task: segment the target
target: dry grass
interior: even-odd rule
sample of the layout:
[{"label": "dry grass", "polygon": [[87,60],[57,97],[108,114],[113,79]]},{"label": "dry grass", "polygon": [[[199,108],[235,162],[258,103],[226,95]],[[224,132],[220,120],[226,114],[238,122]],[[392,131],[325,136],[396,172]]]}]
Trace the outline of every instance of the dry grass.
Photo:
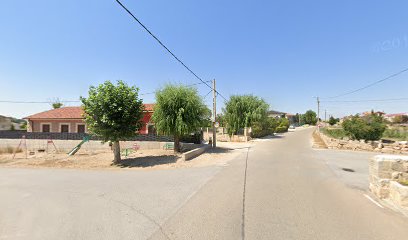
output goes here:
[{"label": "dry grass", "polygon": [[[8,146],[7,147],[1,148],[0,149],[0,154],[10,154],[14,153],[15,149],[16,150],[15,148]],[[22,149],[17,149],[18,150],[15,152],[20,153],[22,152]]]},{"label": "dry grass", "polygon": [[127,157],[122,156],[122,162],[112,165],[113,156],[112,152],[92,152],[94,153],[79,152],[75,155],[70,157],[65,153],[41,153],[37,152],[33,155],[28,154],[27,159],[24,151],[17,154],[15,159],[12,159],[12,153],[0,155],[0,167],[24,167],[35,168],[39,167],[54,168],[96,169],[116,169],[127,168],[143,170],[166,169],[180,168],[199,167],[214,165],[223,165],[239,153],[239,150],[234,151],[228,148],[218,148],[214,150],[211,149],[207,152],[198,157],[188,161],[183,161],[180,154],[176,154],[171,150],[156,149],[152,150],[142,150],[132,153]]},{"label": "dry grass", "polygon": [[401,185],[406,186],[408,186],[408,180],[402,180],[398,181]]}]

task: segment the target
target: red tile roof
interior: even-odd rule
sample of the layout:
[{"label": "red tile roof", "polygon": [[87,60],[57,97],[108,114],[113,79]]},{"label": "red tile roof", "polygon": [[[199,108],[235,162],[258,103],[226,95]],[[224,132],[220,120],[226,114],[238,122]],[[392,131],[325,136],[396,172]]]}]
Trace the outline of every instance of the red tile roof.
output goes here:
[{"label": "red tile roof", "polygon": [[[82,108],[78,106],[73,106],[75,107],[63,107],[42,112],[32,115],[26,117],[23,119],[82,119],[83,117],[83,112]],[[155,104],[144,104],[146,112],[147,111],[153,111],[153,108]]]}]

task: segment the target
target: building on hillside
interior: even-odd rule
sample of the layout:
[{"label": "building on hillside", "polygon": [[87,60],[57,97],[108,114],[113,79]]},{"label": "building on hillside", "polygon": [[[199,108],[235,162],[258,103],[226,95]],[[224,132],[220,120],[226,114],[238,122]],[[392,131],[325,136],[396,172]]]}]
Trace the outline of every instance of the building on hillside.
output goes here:
[{"label": "building on hillside", "polygon": [[363,116],[368,116],[372,114],[374,114],[378,116],[384,116],[385,114],[385,112],[381,111],[375,111],[377,112],[371,111],[366,111],[368,112],[364,112],[358,115],[365,117]]},{"label": "building on hillside", "polygon": [[288,113],[276,111],[275,110],[271,110],[267,112],[268,116],[268,117],[275,118],[286,118],[286,114]]},{"label": "building on hillside", "polygon": [[10,130],[12,127],[12,122],[10,117],[7,117],[0,115],[0,130]]},{"label": "building on hillside", "polygon": [[[46,111],[29,116],[24,118],[27,122],[27,132],[50,132],[73,133],[87,133],[87,128],[83,116],[83,108],[76,106],[74,107],[63,107]],[[155,133],[154,125],[151,121],[151,117],[153,113],[154,104],[144,104],[145,108],[144,115],[142,119],[143,125],[139,132],[141,134]]]},{"label": "building on hillside", "polygon": [[408,113],[395,113],[393,114],[385,114],[384,117],[385,119],[391,122],[393,122],[395,118],[395,117],[402,116],[408,116]]}]

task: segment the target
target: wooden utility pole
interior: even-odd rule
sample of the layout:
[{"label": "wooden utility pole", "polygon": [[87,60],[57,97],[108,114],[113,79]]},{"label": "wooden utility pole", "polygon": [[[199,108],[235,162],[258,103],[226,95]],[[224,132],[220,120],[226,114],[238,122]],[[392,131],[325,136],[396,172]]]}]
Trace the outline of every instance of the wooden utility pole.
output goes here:
[{"label": "wooden utility pole", "polygon": [[216,82],[214,78],[213,83],[213,125],[213,139],[212,144],[213,142],[213,148],[217,147],[216,146],[216,115],[216,94],[217,96],[216,87]]},{"label": "wooden utility pole", "polygon": [[317,106],[318,110],[317,108],[318,111],[317,116],[318,129],[320,132],[320,101],[318,96],[317,98]]}]

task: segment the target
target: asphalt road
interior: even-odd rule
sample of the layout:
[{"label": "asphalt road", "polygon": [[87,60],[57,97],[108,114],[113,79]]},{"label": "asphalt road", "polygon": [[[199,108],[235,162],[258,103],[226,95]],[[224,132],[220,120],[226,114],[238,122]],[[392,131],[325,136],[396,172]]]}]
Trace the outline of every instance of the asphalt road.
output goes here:
[{"label": "asphalt road", "polygon": [[[381,208],[366,198],[367,162],[372,153],[339,152],[330,150],[315,150],[311,148],[311,129],[288,133],[283,136],[257,142],[254,147],[241,149],[241,154],[227,165],[199,168],[150,171],[97,171],[46,169],[12,169],[0,168],[0,239],[246,239],[405,239],[408,235],[408,218],[385,208]],[[343,172],[342,167],[352,168],[355,173]]]},{"label": "asphalt road", "polygon": [[[333,240],[362,239],[405,239],[408,235],[408,219],[388,209],[379,207],[366,198],[362,179],[368,176],[360,166],[367,166],[367,161],[371,154],[350,152],[338,152],[330,150],[312,150],[310,141],[312,129],[289,133],[279,138],[261,142],[248,151],[248,156],[243,154],[213,178],[161,227],[167,235],[156,232],[151,239],[315,239]],[[340,167],[354,167],[359,175],[348,179],[338,171]],[[354,158],[358,163],[350,162]]]}]

